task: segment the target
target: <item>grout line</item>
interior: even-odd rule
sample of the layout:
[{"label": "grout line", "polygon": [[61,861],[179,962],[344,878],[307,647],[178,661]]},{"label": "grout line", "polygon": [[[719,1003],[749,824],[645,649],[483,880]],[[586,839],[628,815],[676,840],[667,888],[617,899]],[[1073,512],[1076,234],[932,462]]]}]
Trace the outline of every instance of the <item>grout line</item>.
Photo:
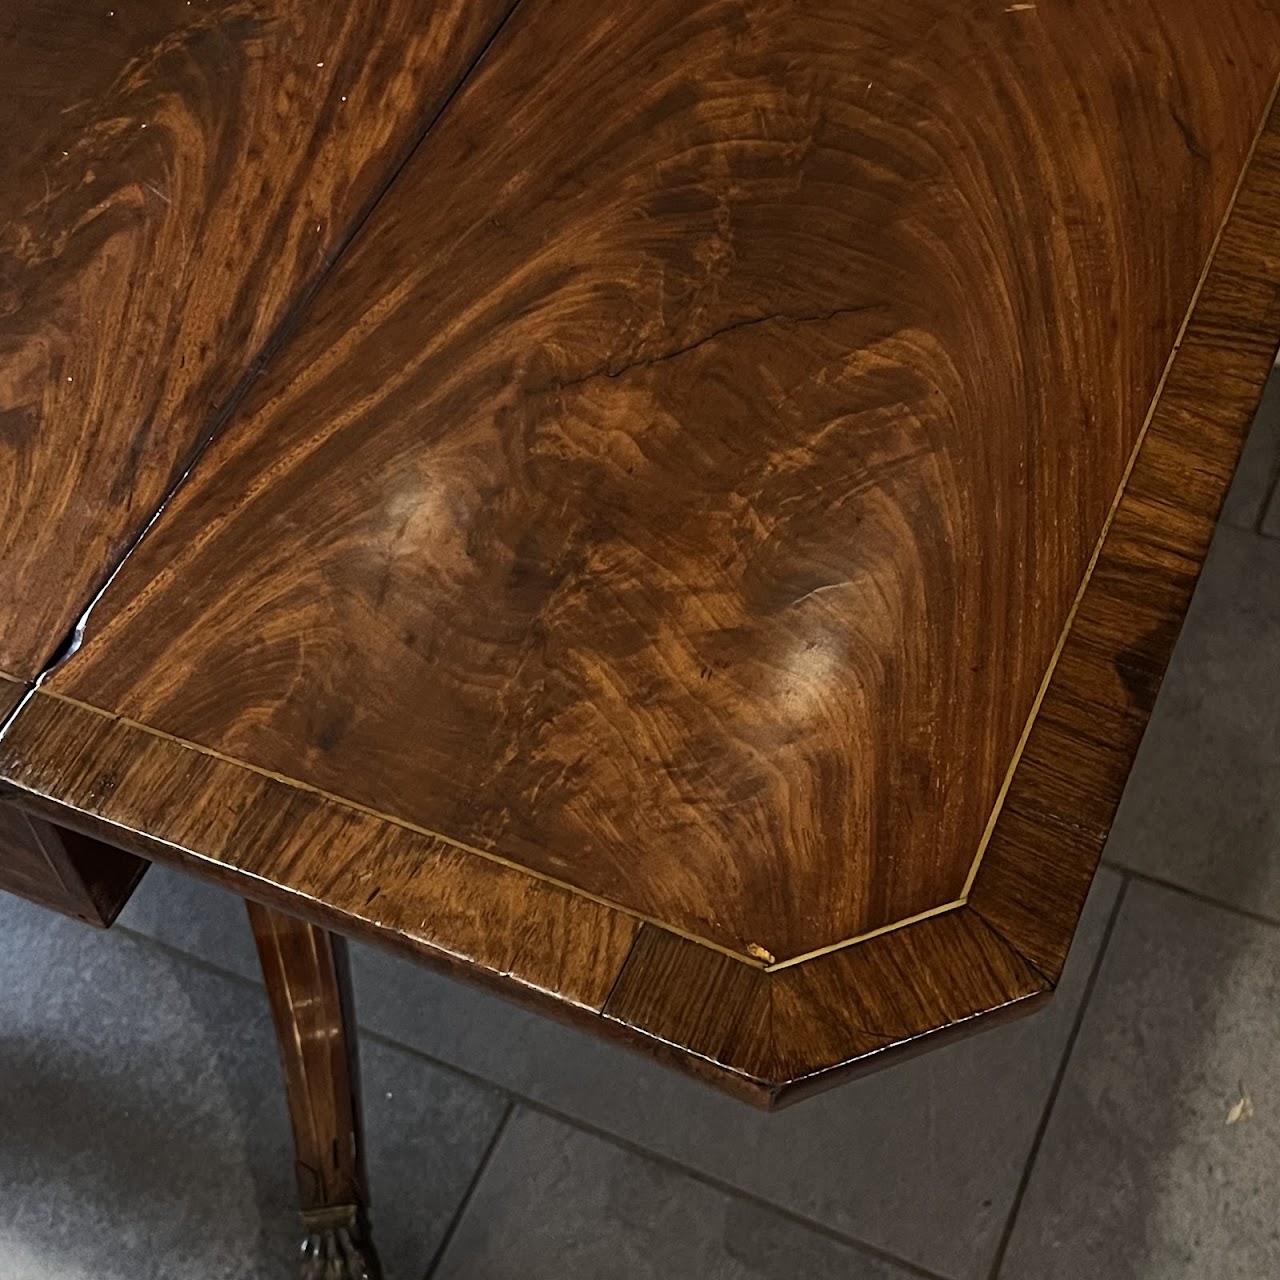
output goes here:
[{"label": "grout line", "polygon": [[515,1102],[509,1100],[505,1109],[443,1235],[439,1245],[433,1255],[424,1274],[424,1280],[432,1280],[443,1260],[479,1185],[489,1167],[516,1108]]},{"label": "grout line", "polygon": [[[407,1055],[439,1071],[506,1100],[509,1114],[518,1106],[547,1117],[677,1173],[732,1198],[763,1209],[810,1232],[898,1268],[917,1280],[947,1280],[942,1275],[787,1207],[778,1204],[672,1157],[652,1150],[512,1088],[409,1043],[360,1023],[359,982],[354,985],[357,1043],[371,1042]],[[242,987],[262,993],[265,1011],[265,992],[261,981],[125,925],[116,925],[115,931],[144,947],[153,949],[213,976],[224,978]],[[433,1271],[442,1259],[445,1240],[430,1264]],[[475,990],[469,984],[450,977],[450,981],[466,991]],[[708,1098],[720,1097],[707,1087]],[[423,1280],[430,1280],[431,1270]]]},{"label": "grout line", "polygon": [[1111,909],[1078,1006],[1033,1139],[988,1275],[988,1280],[998,1280],[1033,1172],[1087,1012],[1129,887],[1127,876],[1122,882]]},{"label": "grout line", "polygon": [[1201,904],[1265,926],[1280,928],[1280,918],[1235,904],[1154,874],[1134,869],[1114,860],[1104,859],[1102,865],[1131,879],[1193,900]]},{"label": "grout line", "polygon": [[[799,1212],[778,1204],[669,1155],[651,1149],[533,1097],[387,1034],[361,1026],[359,1030],[361,1038],[416,1058],[433,1068],[504,1098],[513,1105],[543,1116],[689,1178],[722,1194],[763,1209],[813,1233],[902,1269],[919,1280],[947,1280],[943,1276]],[[707,1088],[711,1098],[721,1096]]]},{"label": "grout line", "polygon": [[942,1275],[839,1230],[682,1162],[675,1158],[653,1150],[542,1103],[514,1094],[526,1109],[545,1116],[627,1153],[665,1168],[730,1198],[759,1208],[809,1232],[889,1265],[919,1280],[947,1280]]}]

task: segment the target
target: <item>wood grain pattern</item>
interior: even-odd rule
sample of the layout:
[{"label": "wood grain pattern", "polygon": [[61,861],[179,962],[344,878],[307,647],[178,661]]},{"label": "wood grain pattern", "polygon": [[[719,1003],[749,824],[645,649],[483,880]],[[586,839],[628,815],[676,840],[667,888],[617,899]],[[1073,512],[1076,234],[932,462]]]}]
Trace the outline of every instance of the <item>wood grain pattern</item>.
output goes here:
[{"label": "wood grain pattern", "polygon": [[333,934],[250,901],[247,906],[280,1049],[294,1142],[300,1206],[307,1233],[303,1245],[303,1280],[378,1280],[380,1269],[368,1230],[369,1195],[364,1153],[356,1025],[345,941]]},{"label": "wood grain pattern", "polygon": [[85,5],[76,0],[32,0],[0,15],[1,106],[5,120],[0,152],[0,666],[19,678],[36,676],[237,393],[291,308],[324,269],[510,7],[510,0],[392,0],[375,8],[277,0],[152,0],[145,4]]},{"label": "wood grain pattern", "polygon": [[[1173,297],[1189,300],[1263,103],[1280,13],[1265,5],[1040,4],[1032,31],[926,5],[913,43],[893,31],[893,7],[864,18],[799,4],[787,16],[824,15],[823,44],[796,53],[773,9],[704,4],[652,26],[646,13],[577,24],[529,0],[313,304],[293,341],[91,616],[85,643],[0,735],[0,775],[11,800],[147,854],[183,862],[256,897],[422,956],[635,1044],[765,1106],[1040,1001],[1053,987],[1280,330],[1280,114],[1273,112],[1152,415],[1142,414],[1179,328]],[[926,666],[887,666],[873,707],[910,737],[907,708],[947,703],[944,774],[915,773],[881,741],[891,724],[744,757],[736,749],[792,704],[766,671],[796,610],[741,612],[800,564],[836,562],[899,586],[934,554],[957,557],[988,539],[973,565],[856,604],[816,585],[825,627],[869,646],[889,618],[902,645],[941,646],[932,618],[966,619]],[[1038,644],[1049,679],[966,903],[893,931],[780,968],[746,949],[761,937],[807,940],[923,881],[934,863],[967,872],[976,846],[947,846],[969,817],[936,818],[930,790],[989,767]],[[888,784],[925,776],[899,833],[880,824],[875,848],[745,843],[726,864],[718,840],[781,823],[814,799],[828,757]],[[903,178],[963,50],[999,51],[991,82],[1020,108],[993,121],[962,111],[967,144],[944,154],[935,187]],[[853,117],[827,68],[848,65],[852,22],[874,26],[900,111]],[[841,285],[886,293],[876,310],[812,321],[752,319],[745,299],[793,303],[835,267]],[[533,24],[571,84],[598,84],[599,112],[578,127],[572,160],[557,150],[561,90],[520,63]],[[717,506],[716,467],[730,478],[781,440],[800,452],[770,453],[751,509],[769,537],[739,544]],[[967,398],[913,401],[907,346],[933,332]],[[810,65],[815,115],[795,178],[777,145],[797,70]],[[421,165],[458,174],[435,210],[441,241],[410,236]],[[759,391],[768,370],[812,375],[786,399],[798,413],[788,437]],[[728,627],[731,662],[682,684],[688,656]],[[963,521],[931,525],[923,493],[945,469]],[[823,704],[800,718],[811,729],[848,693],[839,663],[812,684]],[[894,419],[919,436],[896,469],[874,451]],[[644,49],[630,98],[643,129],[614,100],[612,78]],[[991,590],[980,613],[950,614],[970,572]],[[724,196],[731,231],[702,234],[705,197]],[[586,896],[594,884],[622,885],[631,914]],[[917,521],[875,526],[880,493]],[[1009,269],[997,307],[977,265]],[[745,82],[759,89],[761,113],[732,113]],[[693,250],[713,240],[733,250],[709,269]],[[805,432],[805,415],[833,429],[827,454]],[[486,196],[500,226],[462,222]],[[725,791],[722,758],[740,767],[741,792]],[[710,923],[703,941],[673,932],[687,922]],[[852,498],[824,485],[843,466]],[[454,814],[442,838],[423,817]],[[1013,205],[977,198],[984,181]],[[655,203],[654,176],[678,181]],[[983,150],[1007,128],[1018,144]]]},{"label": "wood grain pattern", "polygon": [[0,804],[0,889],[102,929],[113,923],[149,864],[144,860],[78,832],[59,829],[46,820]]},{"label": "wood grain pattern", "polygon": [[1280,112],[1274,111],[1259,142],[1134,466],[1031,732],[970,894],[969,903],[1055,984],[1195,586],[1229,482],[1280,342]]},{"label": "wood grain pattern", "polygon": [[17,707],[27,689],[25,684],[0,673],[0,726]]},{"label": "wood grain pattern", "polygon": [[853,8],[833,1],[592,4],[531,1],[522,7],[309,308],[303,325],[92,615],[85,645],[49,687],[516,862],[739,954],[789,960],[956,901],[1277,74],[1280,11],[1257,0],[1043,3],[1030,15],[939,0]]},{"label": "wood grain pattern", "polygon": [[0,742],[7,791],[27,809],[153,859],[179,865],[280,910],[426,958],[471,980],[516,984],[524,994],[553,993],[557,1005],[601,1008],[637,933],[636,920],[502,864],[485,861],[417,832],[39,692]]},{"label": "wood grain pattern", "polygon": [[1047,981],[972,911],[961,908],[776,973],[753,969],[705,947],[646,925],[604,1010],[606,1017],[649,1038],[649,1051],[763,1108],[776,1107],[937,1043],[937,1036],[965,1028],[976,1016],[1030,1012],[1050,991]]}]

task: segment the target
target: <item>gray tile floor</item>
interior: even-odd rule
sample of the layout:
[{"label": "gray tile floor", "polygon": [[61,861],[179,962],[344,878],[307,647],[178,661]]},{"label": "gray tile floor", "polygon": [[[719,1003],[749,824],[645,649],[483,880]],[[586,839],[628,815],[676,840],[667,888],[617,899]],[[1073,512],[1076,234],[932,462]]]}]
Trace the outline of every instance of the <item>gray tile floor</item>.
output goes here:
[{"label": "gray tile floor", "polygon": [[[1269,391],[1126,796],[1059,996],[1044,1013],[962,1042],[772,1116],[761,1116],[633,1056],[370,949],[355,947],[377,1231],[391,1280],[642,1280],[901,1280],[917,1276],[964,1280],[1249,1280],[1280,1275],[1280,502],[1280,380]],[[114,931],[100,935],[8,898],[0,906],[0,1280],[272,1280],[289,1276],[294,1236],[286,1117],[247,925],[235,898],[156,867]]]}]

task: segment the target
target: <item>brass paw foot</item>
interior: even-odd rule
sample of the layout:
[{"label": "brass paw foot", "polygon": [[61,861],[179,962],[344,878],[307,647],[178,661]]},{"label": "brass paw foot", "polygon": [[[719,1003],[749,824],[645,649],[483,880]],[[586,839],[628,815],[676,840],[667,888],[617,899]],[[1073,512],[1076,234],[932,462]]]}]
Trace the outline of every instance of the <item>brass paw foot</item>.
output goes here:
[{"label": "brass paw foot", "polygon": [[381,1269],[363,1215],[355,1207],[343,1207],[303,1214],[307,1234],[301,1249],[301,1280],[381,1280]]}]

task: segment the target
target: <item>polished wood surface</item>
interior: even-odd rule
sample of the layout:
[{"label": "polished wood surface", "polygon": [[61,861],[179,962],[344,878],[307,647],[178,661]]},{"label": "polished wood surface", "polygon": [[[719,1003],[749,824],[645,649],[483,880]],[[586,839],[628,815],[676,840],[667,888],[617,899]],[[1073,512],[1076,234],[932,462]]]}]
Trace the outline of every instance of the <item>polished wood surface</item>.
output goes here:
[{"label": "polished wood surface", "polygon": [[508,866],[475,857],[432,836],[395,824],[84,707],[41,693],[31,700],[0,745],[0,786],[28,808],[159,861],[174,861],[242,893],[268,899],[285,910],[408,949],[466,976],[508,985],[515,978],[521,995],[554,994],[555,1005],[600,1010],[639,931],[634,918]]},{"label": "polished wood surface", "polygon": [[1181,343],[1036,717],[969,896],[969,904],[1054,984],[1061,974],[1068,947],[1210,543],[1222,502],[1280,342],[1280,110],[1273,109]]},{"label": "polished wood surface", "polygon": [[288,0],[162,0],[117,5],[33,0],[0,14],[0,176],[0,670],[27,679],[44,667],[206,437],[227,413],[293,314],[504,17],[511,0],[393,0],[375,7]]},{"label": "polished wood surface", "polygon": [[26,684],[0,674],[0,726],[17,707],[26,691]]},{"label": "polished wood surface", "polygon": [[661,1059],[763,1108],[788,1103],[948,1038],[947,1033],[965,1029],[977,1015],[1013,1016],[1029,1012],[1051,993],[1050,984],[973,911],[962,907],[804,963],[769,973],[652,926],[645,927],[604,1009],[606,1018],[630,1032],[641,1032],[639,1042]]},{"label": "polished wood surface", "polygon": [[367,1227],[368,1185],[364,1161],[357,1047],[345,942],[331,933],[250,901],[246,905],[261,964],[281,1055],[294,1140],[300,1203],[306,1234],[303,1249],[305,1280],[378,1280],[380,1272]]},{"label": "polished wood surface", "polygon": [[0,805],[0,888],[97,927],[107,928],[115,919],[146,870],[147,861],[75,831],[63,830],[40,818],[6,805]]},{"label": "polished wood surface", "polygon": [[239,410],[89,616],[82,648],[47,678],[0,739],[0,776],[14,801],[150,856],[176,860],[308,918],[409,950],[627,1040],[767,1106],[994,1015],[1030,1009],[1052,990],[1280,330],[1280,125],[1271,117],[1184,335],[1186,317],[1280,70],[1280,8],[1264,3],[1043,2],[1033,10],[886,4],[869,14],[833,4],[636,6],[609,12],[526,0],[399,177]]},{"label": "polished wood surface", "polygon": [[1043,4],[1030,16],[959,5],[649,3],[612,8],[531,0],[521,8],[310,305],[297,331],[90,617],[85,644],[48,688],[499,857],[747,958],[785,962],[959,902],[1028,715],[1120,481],[1280,66],[1280,11],[1255,1]]}]

